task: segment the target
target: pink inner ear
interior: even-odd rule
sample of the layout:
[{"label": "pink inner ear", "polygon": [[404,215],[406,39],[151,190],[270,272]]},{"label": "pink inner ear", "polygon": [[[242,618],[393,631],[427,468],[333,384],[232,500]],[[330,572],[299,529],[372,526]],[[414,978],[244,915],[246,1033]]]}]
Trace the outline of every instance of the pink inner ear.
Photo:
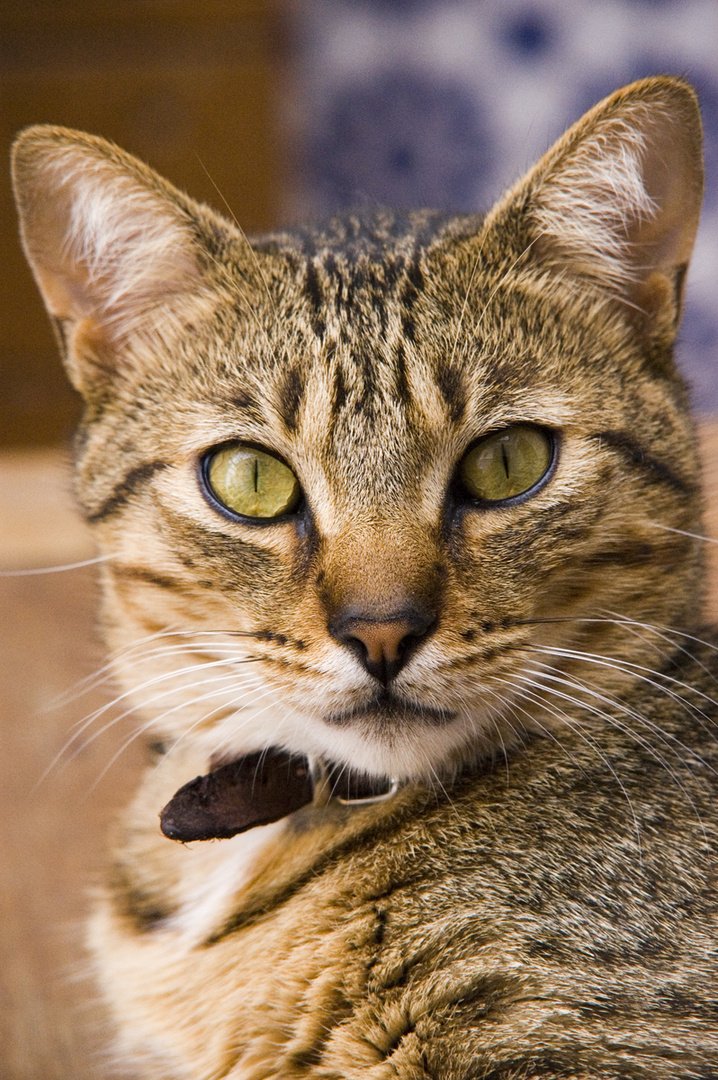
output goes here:
[{"label": "pink inner ear", "polygon": [[86,317],[105,327],[108,336],[127,337],[136,318],[175,295],[197,287],[198,275],[196,250],[185,209],[173,200],[170,187],[165,194],[148,169],[113,152],[109,145],[69,132],[41,129],[18,145],[15,175],[24,245],[48,310],[56,318],[73,321]]},{"label": "pink inner ear", "polygon": [[652,86],[644,84],[620,92],[580,121],[547,155],[534,172],[533,216],[540,233],[535,247],[552,261],[568,263],[571,270],[631,300],[644,282],[657,273],[673,280],[677,269],[688,262],[697,230],[703,183],[700,124],[695,98],[685,86],[664,80],[651,80]]},{"label": "pink inner ear", "polygon": [[34,267],[36,279],[48,310],[53,316],[61,320],[69,320],[74,321],[82,318],[92,311],[87,302],[86,276],[78,272],[74,273],[70,260],[65,260],[60,267],[51,264],[49,259],[40,257],[36,261]]},{"label": "pink inner ear", "polygon": [[675,116],[652,128],[649,124],[645,134],[645,149],[643,161],[643,174],[645,190],[657,209],[654,217],[639,218],[630,231],[630,240],[637,245],[635,261],[638,278],[645,278],[656,271],[672,277],[679,266],[687,264],[691,254],[697,228],[702,196],[703,176],[700,148],[691,143],[690,132]]}]

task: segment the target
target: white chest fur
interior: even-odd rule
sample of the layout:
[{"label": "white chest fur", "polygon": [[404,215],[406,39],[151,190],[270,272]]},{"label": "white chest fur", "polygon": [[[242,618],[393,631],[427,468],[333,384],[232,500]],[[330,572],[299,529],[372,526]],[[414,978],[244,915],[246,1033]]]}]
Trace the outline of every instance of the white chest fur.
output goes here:
[{"label": "white chest fur", "polygon": [[235,910],[237,895],[251,879],[259,856],[275,841],[287,825],[284,820],[257,827],[230,839],[199,842],[183,845],[180,855],[180,906],[165,924],[165,929],[178,935],[182,943],[191,948],[212,934]]}]

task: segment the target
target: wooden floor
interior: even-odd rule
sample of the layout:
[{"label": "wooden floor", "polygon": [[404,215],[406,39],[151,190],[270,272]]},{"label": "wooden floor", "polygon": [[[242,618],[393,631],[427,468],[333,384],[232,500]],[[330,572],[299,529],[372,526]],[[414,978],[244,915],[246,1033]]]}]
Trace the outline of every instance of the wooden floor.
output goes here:
[{"label": "wooden floor", "polygon": [[[1,644],[0,660],[0,1080],[103,1080],[111,1074],[103,1032],[104,1016],[95,994],[82,948],[82,928],[91,889],[102,866],[103,838],[110,818],[130,794],[142,761],[142,749],[135,743],[121,750],[132,731],[127,724],[116,725],[95,739],[102,722],[76,737],[72,725],[108,700],[109,687],[99,687],[63,703],[62,698],[101,665],[102,649],[94,630],[96,601],[93,567],[61,573],[0,577]],[[90,543],[72,508],[67,470],[57,453],[0,455],[0,568],[15,571],[91,557]],[[708,498],[707,529],[718,537],[718,424],[703,430]],[[718,543],[711,550],[711,611],[718,619]],[[50,768],[58,753],[62,759]]]}]

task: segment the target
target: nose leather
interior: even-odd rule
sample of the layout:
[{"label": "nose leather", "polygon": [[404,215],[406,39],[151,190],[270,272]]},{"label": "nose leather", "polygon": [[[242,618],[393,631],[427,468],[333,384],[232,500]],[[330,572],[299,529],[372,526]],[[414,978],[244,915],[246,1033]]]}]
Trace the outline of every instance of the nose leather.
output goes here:
[{"label": "nose leather", "polygon": [[363,645],[366,650],[368,662],[373,664],[394,663],[399,659],[403,640],[412,634],[411,624],[408,619],[399,619],[384,622],[356,619],[350,625],[349,633]]},{"label": "nose leather", "polygon": [[417,644],[425,637],[433,622],[433,617],[415,612],[397,614],[396,618],[376,619],[357,617],[344,617],[330,629],[333,636],[353,651],[368,672],[385,686],[399,673]]}]

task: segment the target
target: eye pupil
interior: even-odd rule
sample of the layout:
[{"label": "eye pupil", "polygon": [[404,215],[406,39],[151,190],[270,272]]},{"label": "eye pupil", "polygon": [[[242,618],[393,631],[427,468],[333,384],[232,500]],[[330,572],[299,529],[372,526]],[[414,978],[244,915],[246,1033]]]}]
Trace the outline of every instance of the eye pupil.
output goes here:
[{"label": "eye pupil", "polygon": [[466,455],[459,466],[459,478],[468,496],[486,503],[503,502],[528,492],[540,482],[549,472],[553,454],[553,439],[548,432],[528,424],[518,424],[482,438]]},{"label": "eye pupil", "polygon": [[266,520],[279,517],[295,511],[301,500],[301,490],[297,478],[289,467],[269,452],[241,443],[230,443],[216,448],[205,455],[203,469],[204,486],[213,505],[219,504],[221,509],[254,520]]}]

